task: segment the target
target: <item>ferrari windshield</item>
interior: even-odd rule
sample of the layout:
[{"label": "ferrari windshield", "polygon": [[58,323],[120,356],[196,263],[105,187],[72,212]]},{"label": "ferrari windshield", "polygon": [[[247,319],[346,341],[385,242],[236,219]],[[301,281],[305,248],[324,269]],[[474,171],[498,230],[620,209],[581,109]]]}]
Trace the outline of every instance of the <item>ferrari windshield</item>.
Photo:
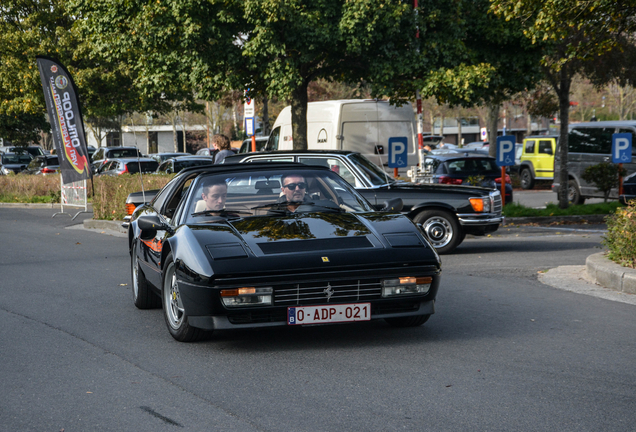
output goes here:
[{"label": "ferrari windshield", "polygon": [[210,217],[229,217],[274,216],[293,213],[316,212],[360,212],[373,211],[372,207],[346,182],[331,171],[300,167],[293,170],[285,169],[242,172],[230,174],[206,174],[199,176],[192,186],[192,192],[189,196],[187,205],[186,223],[196,223],[203,222]]}]

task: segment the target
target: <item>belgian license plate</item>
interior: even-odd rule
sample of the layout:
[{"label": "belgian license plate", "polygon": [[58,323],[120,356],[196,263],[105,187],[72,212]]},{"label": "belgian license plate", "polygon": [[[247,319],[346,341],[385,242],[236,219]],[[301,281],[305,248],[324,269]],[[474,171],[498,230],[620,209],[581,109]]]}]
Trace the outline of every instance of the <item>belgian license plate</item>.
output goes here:
[{"label": "belgian license plate", "polygon": [[367,321],[371,319],[371,310],[370,303],[355,303],[351,304],[324,305],[316,306],[301,306],[288,308],[288,325],[297,325],[344,322]]}]

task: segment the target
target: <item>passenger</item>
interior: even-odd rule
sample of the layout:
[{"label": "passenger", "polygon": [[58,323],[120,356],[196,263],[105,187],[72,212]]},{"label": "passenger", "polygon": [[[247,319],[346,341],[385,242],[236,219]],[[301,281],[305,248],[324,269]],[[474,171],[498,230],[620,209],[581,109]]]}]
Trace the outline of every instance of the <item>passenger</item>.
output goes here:
[{"label": "passenger", "polygon": [[281,199],[285,202],[289,203],[287,207],[290,212],[295,212],[299,205],[305,200],[306,196],[307,184],[304,177],[302,175],[294,174],[286,174],[281,177],[281,182],[282,186],[281,188],[283,195]]},{"label": "passenger", "polygon": [[228,137],[222,134],[217,134],[212,137],[212,142],[213,146],[217,151],[214,156],[214,164],[218,164],[222,163],[227,156],[236,154],[231,150],[231,145],[230,141]]},{"label": "passenger", "polygon": [[220,180],[210,184],[203,187],[202,192],[202,200],[205,202],[207,211],[218,211],[224,209],[227,196],[227,186],[224,181]]}]

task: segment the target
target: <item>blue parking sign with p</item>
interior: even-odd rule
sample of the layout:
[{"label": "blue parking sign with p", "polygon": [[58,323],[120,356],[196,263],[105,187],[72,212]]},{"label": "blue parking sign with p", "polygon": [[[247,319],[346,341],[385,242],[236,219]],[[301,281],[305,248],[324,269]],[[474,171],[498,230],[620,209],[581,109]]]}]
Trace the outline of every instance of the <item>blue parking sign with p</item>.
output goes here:
[{"label": "blue parking sign with p", "polygon": [[632,133],[614,133],[612,136],[612,163],[630,163],[632,160]]},{"label": "blue parking sign with p", "polygon": [[388,141],[388,145],[389,149],[388,156],[389,159],[388,164],[389,168],[400,168],[407,167],[408,163],[408,141],[407,137],[391,137]]},{"label": "blue parking sign with p", "polygon": [[499,167],[507,166],[511,166],[515,164],[515,146],[516,140],[515,136],[509,135],[497,137],[496,143],[497,147],[496,162]]}]

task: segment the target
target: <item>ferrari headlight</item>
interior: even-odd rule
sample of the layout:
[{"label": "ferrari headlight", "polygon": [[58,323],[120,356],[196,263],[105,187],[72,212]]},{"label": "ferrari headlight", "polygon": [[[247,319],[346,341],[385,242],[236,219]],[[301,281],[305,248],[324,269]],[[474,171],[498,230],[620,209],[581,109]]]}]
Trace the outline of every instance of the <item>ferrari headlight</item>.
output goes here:
[{"label": "ferrari headlight", "polygon": [[482,212],[489,213],[491,210],[491,206],[490,197],[488,196],[487,197],[473,198],[469,198],[472,207],[475,212]]},{"label": "ferrari headlight", "polygon": [[224,306],[229,307],[241,307],[267,305],[271,305],[273,289],[270,287],[241,287],[243,288],[225,289],[221,290],[220,294]]},{"label": "ferrari headlight", "polygon": [[425,294],[429,291],[432,281],[432,277],[401,277],[399,278],[381,280],[382,290],[382,296],[386,297],[404,295]]}]

